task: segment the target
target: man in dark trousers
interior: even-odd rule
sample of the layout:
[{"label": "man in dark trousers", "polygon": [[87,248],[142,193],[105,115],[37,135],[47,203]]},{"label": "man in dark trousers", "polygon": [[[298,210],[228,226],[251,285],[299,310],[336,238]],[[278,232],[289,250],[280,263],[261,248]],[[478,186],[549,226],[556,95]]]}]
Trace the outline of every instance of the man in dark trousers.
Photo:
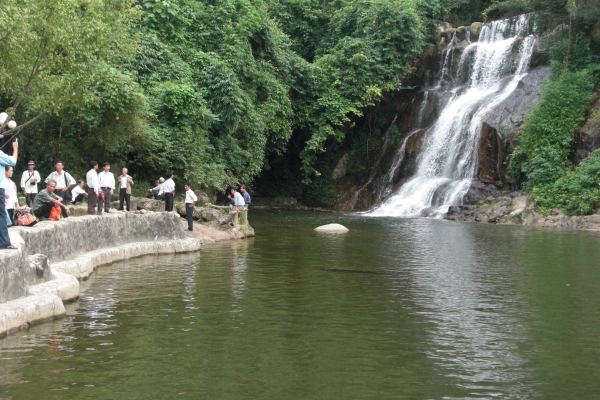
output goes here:
[{"label": "man in dark trousers", "polygon": [[173,211],[174,198],[175,192],[175,184],[173,180],[173,173],[168,171],[166,175],[168,179],[163,183],[159,192],[159,196],[164,193],[165,203],[165,212],[169,212]]}]

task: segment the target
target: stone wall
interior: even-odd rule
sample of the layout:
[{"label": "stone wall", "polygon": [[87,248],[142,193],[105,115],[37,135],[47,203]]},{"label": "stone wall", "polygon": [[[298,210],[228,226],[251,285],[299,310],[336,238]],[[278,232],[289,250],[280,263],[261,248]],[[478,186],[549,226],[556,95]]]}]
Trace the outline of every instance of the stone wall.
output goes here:
[{"label": "stone wall", "polygon": [[158,213],[143,211],[137,212],[113,212],[99,216],[70,217],[57,222],[41,222],[32,227],[14,227],[9,230],[12,243],[19,249],[0,251],[0,337],[14,331],[28,327],[32,324],[63,316],[65,312],[63,301],[71,301],[79,296],[79,279],[86,279],[95,268],[115,261],[148,254],[162,254],[194,251],[199,250],[201,243],[198,239],[186,238],[178,213]]}]

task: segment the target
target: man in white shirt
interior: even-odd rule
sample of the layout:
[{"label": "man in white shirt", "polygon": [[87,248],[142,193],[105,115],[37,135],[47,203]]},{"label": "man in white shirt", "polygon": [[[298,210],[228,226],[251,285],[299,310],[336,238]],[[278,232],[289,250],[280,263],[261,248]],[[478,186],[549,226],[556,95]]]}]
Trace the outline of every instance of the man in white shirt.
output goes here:
[{"label": "man in white shirt", "polygon": [[88,194],[83,188],[85,181],[81,180],[77,182],[77,185],[73,188],[72,193],[72,198],[73,196],[72,203],[75,205],[79,205]]},{"label": "man in white shirt", "polygon": [[[14,166],[16,163],[18,155],[18,141],[14,141],[12,145],[13,147],[13,155],[9,156],[0,150],[0,199],[5,198],[5,191],[4,187],[5,183],[5,167],[10,166]],[[8,233],[7,215],[4,201],[0,201],[0,250],[5,249],[13,250],[18,248],[12,245]],[[0,141],[0,144],[3,143],[4,138],[2,137]]]},{"label": "man in white shirt", "polygon": [[131,211],[130,205],[131,191],[131,187],[133,183],[132,177],[127,174],[128,171],[127,168],[122,168],[122,175],[119,176],[117,180],[119,184],[120,191],[119,192],[119,210],[123,211],[124,201],[126,204],[126,211]]},{"label": "man in white shirt", "polygon": [[70,186],[76,185],[76,182],[72,176],[68,172],[64,171],[64,165],[62,161],[57,161],[55,165],[56,171],[53,172],[46,178],[45,183],[47,184],[50,180],[54,180],[56,182],[56,186],[55,191],[61,198],[70,200],[70,193],[67,193]]},{"label": "man in white shirt", "polygon": [[[230,195],[229,193],[228,198],[232,199],[234,203],[235,211],[240,211],[244,210],[245,202],[242,196],[235,188],[231,188],[230,191]],[[220,223],[223,225],[228,224],[232,224],[235,214],[232,213],[231,212],[223,222]]]},{"label": "man in white shirt", "polygon": [[185,183],[184,187],[186,191],[186,201],[185,199],[186,216],[188,224],[188,231],[193,231],[193,213],[196,200],[197,202],[197,197],[191,189],[190,183]]},{"label": "man in white shirt", "polygon": [[103,204],[102,201],[98,201],[97,214],[101,216],[103,206],[106,213],[110,213],[110,207],[111,197],[113,193],[115,186],[115,179],[113,174],[109,172],[110,170],[110,164],[107,162],[103,162],[103,171],[98,174],[98,177],[100,189],[104,195],[105,201]]},{"label": "man in white shirt", "polygon": [[41,178],[38,171],[35,170],[35,163],[32,159],[28,163],[28,170],[23,172],[22,177],[20,182],[20,186],[24,195],[26,199],[27,206],[31,207],[38,191],[38,184],[41,180]]},{"label": "man in white shirt", "polygon": [[162,185],[159,191],[159,196],[164,193],[165,201],[165,212],[169,212],[173,211],[174,198],[175,192],[175,184],[173,180],[173,172],[167,172],[167,179]]},{"label": "man in white shirt", "polygon": [[17,189],[15,183],[11,180],[15,168],[11,166],[7,166],[5,173],[5,183],[4,187],[5,191],[5,204],[6,212],[8,217],[7,226],[13,225],[15,210],[19,207],[17,195]]},{"label": "man in white shirt", "polygon": [[97,171],[98,167],[98,163],[95,161],[90,161],[90,167],[91,169],[87,172],[86,177],[86,181],[88,188],[88,215],[96,215],[96,209],[98,201],[98,197],[100,188]]}]

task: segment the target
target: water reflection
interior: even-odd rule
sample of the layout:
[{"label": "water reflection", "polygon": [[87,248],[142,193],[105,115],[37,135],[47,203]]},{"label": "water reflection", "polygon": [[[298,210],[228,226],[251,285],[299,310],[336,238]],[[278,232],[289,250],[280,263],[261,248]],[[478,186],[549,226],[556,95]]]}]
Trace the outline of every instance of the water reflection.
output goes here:
[{"label": "water reflection", "polygon": [[[182,396],[211,399],[268,398],[305,399],[454,399],[493,398],[596,399],[599,392],[600,328],[600,271],[595,260],[600,236],[420,220],[387,220],[335,215],[288,214],[257,216],[253,225],[261,234],[253,240],[207,247],[199,254],[139,258],[101,268],[83,285],[82,299],[70,306],[67,319],[42,325],[0,341],[0,396],[18,398],[104,399],[109,398],[173,399]],[[351,229],[346,235],[319,235],[312,228],[327,223],[342,223]]]},{"label": "water reflection", "polygon": [[529,372],[525,367],[527,360],[517,353],[519,339],[527,336],[527,325],[517,317],[517,305],[520,296],[511,287],[512,277],[506,273],[505,265],[490,257],[490,253],[476,248],[479,243],[471,228],[442,222],[422,222],[409,225],[409,236],[414,238],[410,252],[423,261],[408,264],[406,269],[411,275],[413,284],[412,293],[420,309],[417,313],[432,323],[428,329],[428,340],[430,344],[427,354],[449,377],[458,378],[456,386],[467,390],[470,395],[492,397],[506,395],[504,387],[509,383],[519,390],[510,394],[519,398],[525,398],[536,394],[532,385],[513,385],[528,380]]}]

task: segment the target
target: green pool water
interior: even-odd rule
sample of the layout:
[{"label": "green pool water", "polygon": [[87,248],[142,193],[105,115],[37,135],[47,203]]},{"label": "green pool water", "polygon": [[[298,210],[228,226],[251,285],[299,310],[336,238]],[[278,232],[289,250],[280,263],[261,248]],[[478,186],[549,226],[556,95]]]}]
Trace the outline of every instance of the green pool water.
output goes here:
[{"label": "green pool water", "polygon": [[[381,219],[352,215],[296,213],[252,214],[250,221],[258,235],[253,239],[209,246],[196,254],[139,258],[100,268],[83,286],[80,301],[70,305],[68,317],[18,333],[0,341],[0,399],[537,399],[600,399],[600,233],[567,232],[419,219]],[[351,232],[342,235],[318,234],[312,228],[327,223],[343,223]]]}]

